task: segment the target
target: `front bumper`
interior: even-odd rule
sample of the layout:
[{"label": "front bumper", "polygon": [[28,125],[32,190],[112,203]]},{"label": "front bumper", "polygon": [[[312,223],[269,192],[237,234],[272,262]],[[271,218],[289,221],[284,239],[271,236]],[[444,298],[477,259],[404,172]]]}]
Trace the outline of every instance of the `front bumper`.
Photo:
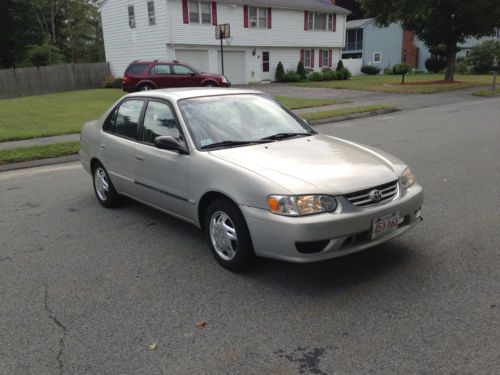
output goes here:
[{"label": "front bumper", "polygon": [[[400,195],[397,199],[377,207],[362,209],[352,206],[344,197],[338,197],[338,207],[335,213],[328,213],[299,217],[291,217],[276,215],[266,210],[245,206],[240,206],[245,217],[251,236],[256,255],[260,256],[301,263],[318,261],[333,258],[363,250],[387,241],[407,231],[420,221],[420,211],[423,201],[423,191],[421,185],[415,184]],[[402,221],[396,229],[381,237],[371,240],[370,236],[373,219],[389,214],[397,211]],[[297,251],[296,243],[325,241],[326,245],[318,252],[307,254]]]}]

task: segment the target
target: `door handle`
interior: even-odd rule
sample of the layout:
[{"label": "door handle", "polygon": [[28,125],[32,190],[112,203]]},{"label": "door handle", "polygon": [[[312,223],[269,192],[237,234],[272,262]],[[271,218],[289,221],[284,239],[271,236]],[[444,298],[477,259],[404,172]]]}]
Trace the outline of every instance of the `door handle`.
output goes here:
[{"label": "door handle", "polygon": [[136,155],[134,156],[137,161],[143,162],[144,160],[144,158],[142,156]]},{"label": "door handle", "polygon": [[100,149],[104,150],[106,146],[104,145],[106,144],[100,144],[99,147]]}]

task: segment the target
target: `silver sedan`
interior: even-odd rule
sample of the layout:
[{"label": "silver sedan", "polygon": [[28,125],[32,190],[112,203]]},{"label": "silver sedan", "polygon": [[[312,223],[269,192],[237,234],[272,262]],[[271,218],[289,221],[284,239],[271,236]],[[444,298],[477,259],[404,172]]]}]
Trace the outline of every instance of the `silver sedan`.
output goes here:
[{"label": "silver sedan", "polygon": [[203,230],[209,247],[218,262],[228,269],[237,270],[248,266],[259,256],[295,262],[314,262],[353,253],[387,241],[405,232],[419,222],[423,197],[422,189],[405,163],[382,151],[346,140],[317,133],[311,126],[267,95],[253,90],[223,89],[177,89],[152,91],[127,95],[114,104],[99,120],[87,123],[82,128],[80,157],[83,167],[92,175],[97,199],[105,207],[113,207],[128,197],[189,222]]}]

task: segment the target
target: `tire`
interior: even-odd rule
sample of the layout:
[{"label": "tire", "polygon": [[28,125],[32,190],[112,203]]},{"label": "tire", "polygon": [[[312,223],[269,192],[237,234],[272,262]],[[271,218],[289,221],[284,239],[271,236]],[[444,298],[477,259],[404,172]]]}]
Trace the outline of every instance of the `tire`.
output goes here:
[{"label": "tire", "polygon": [[143,84],[139,86],[139,91],[147,91],[152,90],[155,88],[152,85],[148,84]]},{"label": "tire", "polygon": [[122,201],[121,197],[116,191],[107,172],[101,163],[96,163],[93,169],[93,181],[94,191],[99,202],[103,206],[107,208],[112,208],[118,206]]},{"label": "tire", "polygon": [[218,263],[227,269],[234,271],[242,270],[251,266],[255,261],[256,257],[253,248],[250,235],[244,217],[236,205],[230,201],[225,199],[217,199],[208,206],[205,217],[205,236],[211,251]]},{"label": "tire", "polygon": [[211,81],[205,83],[204,82],[203,87],[217,87],[219,86],[215,83]]}]

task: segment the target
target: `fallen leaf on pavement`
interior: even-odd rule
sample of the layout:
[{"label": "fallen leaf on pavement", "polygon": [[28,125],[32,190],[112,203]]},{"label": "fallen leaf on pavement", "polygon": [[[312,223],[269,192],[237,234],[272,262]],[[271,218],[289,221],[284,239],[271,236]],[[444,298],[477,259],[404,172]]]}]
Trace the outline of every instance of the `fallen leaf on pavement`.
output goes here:
[{"label": "fallen leaf on pavement", "polygon": [[196,327],[200,329],[203,329],[207,327],[207,323],[204,321],[200,321],[196,322]]},{"label": "fallen leaf on pavement", "polygon": [[154,343],[147,345],[147,348],[150,350],[156,350],[158,346],[158,344],[157,343]]}]

